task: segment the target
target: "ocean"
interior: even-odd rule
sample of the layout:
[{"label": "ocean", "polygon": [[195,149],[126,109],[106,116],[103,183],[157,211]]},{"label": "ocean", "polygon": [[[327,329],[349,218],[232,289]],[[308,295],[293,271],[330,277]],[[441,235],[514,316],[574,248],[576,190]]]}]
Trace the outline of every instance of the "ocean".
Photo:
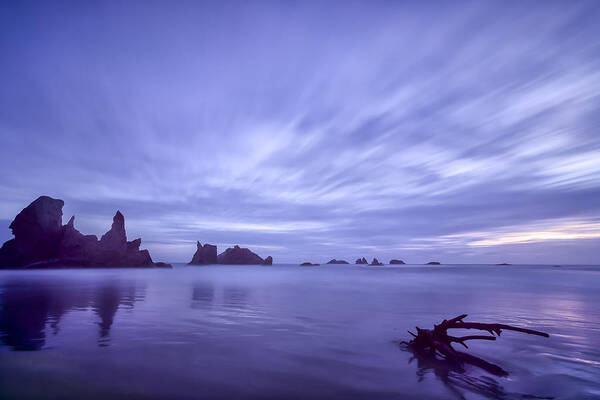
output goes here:
[{"label": "ocean", "polygon": [[[403,265],[393,266],[323,265],[311,268],[294,265],[252,266],[191,266],[176,263],[172,269],[84,269],[0,271],[0,399],[424,399],[551,399],[600,399],[600,267],[588,266]],[[512,324],[550,333],[549,339],[505,330],[496,341],[471,341],[465,351],[502,368],[509,374],[500,377],[472,365],[458,365],[415,353],[399,342],[412,338],[407,331],[426,327],[461,314],[468,314],[466,321]]]}]

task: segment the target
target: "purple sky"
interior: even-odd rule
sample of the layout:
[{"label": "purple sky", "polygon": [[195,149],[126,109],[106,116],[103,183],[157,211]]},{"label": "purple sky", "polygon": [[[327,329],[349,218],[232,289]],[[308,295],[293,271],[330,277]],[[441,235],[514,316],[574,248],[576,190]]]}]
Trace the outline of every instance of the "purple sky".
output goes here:
[{"label": "purple sky", "polygon": [[124,212],[129,238],[141,237],[155,260],[190,261],[197,240],[218,245],[220,251],[236,242],[278,262],[325,261],[332,258],[397,258],[416,263],[437,260],[450,263],[600,263],[600,2],[383,2],[187,2],[15,1],[0,3],[0,222],[0,241],[11,238],[8,226],[14,215],[42,193],[65,200],[65,220],[75,213],[77,229],[98,235],[109,229],[116,208]]}]

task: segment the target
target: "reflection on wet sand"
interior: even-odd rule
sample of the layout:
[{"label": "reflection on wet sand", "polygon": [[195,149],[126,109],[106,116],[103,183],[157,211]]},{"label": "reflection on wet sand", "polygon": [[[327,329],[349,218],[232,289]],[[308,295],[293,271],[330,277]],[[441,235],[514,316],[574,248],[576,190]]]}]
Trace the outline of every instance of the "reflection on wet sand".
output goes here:
[{"label": "reflection on wet sand", "polygon": [[[418,378],[418,382],[424,382],[426,375],[431,371],[435,377],[442,382],[455,398],[462,399],[466,399],[464,391],[493,399],[521,399],[525,398],[534,399],[553,399],[553,397],[542,397],[529,394],[513,393],[506,392],[502,385],[495,379],[490,376],[483,375],[478,377],[469,375],[465,369],[464,364],[443,358],[439,358],[435,353],[419,350],[411,346],[400,344],[400,348],[404,351],[410,352],[412,356],[409,360],[410,363],[417,359],[417,369],[416,374]],[[504,371],[501,367],[478,358],[479,362],[469,365],[474,365],[497,377],[503,377],[508,376],[508,372]]]},{"label": "reflection on wet sand", "polygon": [[90,309],[100,318],[99,327],[99,345],[104,346],[108,344],[110,329],[113,323],[115,314],[120,307],[132,308],[134,303],[144,299],[144,289],[137,286],[133,283],[115,282],[110,281],[91,286],[76,287],[70,286],[68,282],[57,281],[49,282],[30,282],[24,283],[17,281],[7,283],[0,295],[0,341],[14,350],[28,351],[33,350],[40,350],[46,343],[47,326],[53,334],[59,334],[60,319],[69,311],[85,311]]},{"label": "reflection on wet sand", "polygon": [[215,287],[207,283],[198,283],[193,286],[192,293],[192,299],[191,308],[198,309],[202,309],[210,307],[214,301],[215,297]]}]

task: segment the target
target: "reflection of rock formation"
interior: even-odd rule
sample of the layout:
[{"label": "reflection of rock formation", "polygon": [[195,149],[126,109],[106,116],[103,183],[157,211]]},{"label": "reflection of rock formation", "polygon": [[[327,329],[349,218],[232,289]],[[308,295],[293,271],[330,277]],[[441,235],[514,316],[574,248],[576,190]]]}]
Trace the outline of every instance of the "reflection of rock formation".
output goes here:
[{"label": "reflection of rock formation", "polygon": [[125,284],[117,282],[106,283],[99,287],[73,287],[61,282],[32,282],[9,282],[0,293],[0,342],[16,350],[39,350],[45,345],[48,325],[52,333],[57,334],[61,317],[67,312],[73,310],[85,310],[91,308],[100,318],[99,326],[101,343],[106,342],[116,313],[120,306],[133,307],[134,302],[143,299],[143,290],[131,284]]},{"label": "reflection of rock formation", "polygon": [[202,281],[194,284],[192,291],[192,297],[191,308],[196,309],[207,309],[212,307],[217,302],[221,303],[223,307],[239,310],[246,309],[248,306],[250,294],[247,288],[242,286],[226,286],[219,290],[218,290],[209,282]]},{"label": "reflection of rock formation", "polygon": [[236,308],[244,308],[248,306],[248,301],[249,293],[246,287],[238,286],[234,286],[230,287],[225,287],[223,290],[223,304],[226,306]]},{"label": "reflection of rock formation", "polygon": [[70,266],[97,267],[113,266],[120,267],[171,267],[163,263],[153,263],[148,250],[140,250],[141,239],[127,241],[124,218],[118,210],[114,216],[111,229],[98,240],[95,235],[84,235],[74,228],[74,216],[66,225],[62,226],[62,213],[63,201],[45,196],[41,196],[20,212],[9,226],[15,237],[5,243],[0,250],[0,268],[41,268]]},{"label": "reflection of rock formation", "polygon": [[198,283],[193,287],[192,296],[192,302],[191,307],[199,309],[208,307],[214,302],[215,294],[215,290],[213,286],[208,284],[202,283]]}]

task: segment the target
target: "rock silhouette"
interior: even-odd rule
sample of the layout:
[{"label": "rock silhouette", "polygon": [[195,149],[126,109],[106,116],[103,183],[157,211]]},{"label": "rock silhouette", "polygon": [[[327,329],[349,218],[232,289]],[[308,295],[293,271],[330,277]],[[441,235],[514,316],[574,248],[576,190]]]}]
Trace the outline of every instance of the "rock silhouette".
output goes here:
[{"label": "rock silhouette", "polygon": [[305,262],[299,265],[302,266],[318,266],[321,264],[314,264],[310,262]]},{"label": "rock silhouette", "polygon": [[63,200],[53,199],[47,196],[41,196],[20,212],[9,226],[15,238],[5,242],[0,251],[0,267],[18,267],[57,257],[59,243],[61,239],[62,217],[62,208],[64,204]]},{"label": "rock silhouette", "polygon": [[373,258],[372,262],[368,265],[375,266],[384,265],[383,263],[379,262],[377,258]]},{"label": "rock silhouette", "polygon": [[206,244],[203,246],[198,240],[197,245],[197,250],[192,259],[188,264],[191,265],[196,265],[217,264],[217,246]]},{"label": "rock silhouette", "polygon": [[[240,248],[237,244],[232,248],[228,248],[222,253],[218,255],[217,260],[219,264],[247,265],[260,265],[265,264],[265,260],[253,252],[246,248]],[[271,260],[272,263],[272,257]]]},{"label": "rock silhouette", "polygon": [[63,201],[45,196],[41,196],[20,212],[9,227],[12,231],[15,238],[5,242],[0,251],[0,268],[41,268],[74,266],[87,267],[152,267],[156,266],[171,267],[164,263],[154,264],[148,251],[139,249],[141,242],[139,238],[132,241],[127,241],[123,215],[118,210],[113,219],[112,228],[99,239],[94,235],[82,235],[74,226],[74,216],[62,227],[62,213]]},{"label": "rock silhouette", "polygon": [[272,265],[273,261],[273,258],[271,256],[267,256],[269,257],[266,257],[264,261],[264,265]]},{"label": "rock silhouette", "polygon": [[401,260],[395,259],[391,259],[393,260],[390,260],[389,264],[394,265],[401,264],[405,264],[405,262]]},{"label": "rock silhouette", "polygon": [[367,259],[363,257],[358,259],[355,262],[355,264],[368,264],[367,260],[365,260]]},{"label": "rock silhouette", "polygon": [[329,264],[349,264],[348,262],[344,260],[339,260],[333,259],[326,263]]},{"label": "rock silhouette", "polygon": [[430,261],[432,262],[429,262],[425,265],[440,265],[440,262],[434,261]]}]

